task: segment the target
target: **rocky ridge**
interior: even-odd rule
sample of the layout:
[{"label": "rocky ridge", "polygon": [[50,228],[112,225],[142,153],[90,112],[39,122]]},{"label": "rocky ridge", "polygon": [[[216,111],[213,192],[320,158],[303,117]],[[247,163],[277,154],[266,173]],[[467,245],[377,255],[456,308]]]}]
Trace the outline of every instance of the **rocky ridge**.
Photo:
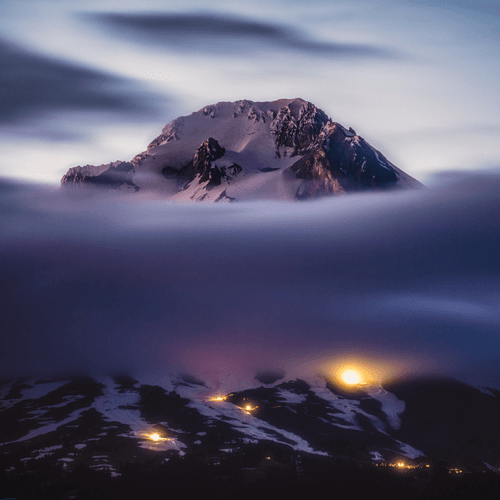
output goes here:
[{"label": "rocky ridge", "polygon": [[164,127],[161,134],[148,145],[147,150],[137,155],[129,162],[117,162],[96,167],[89,165],[71,168],[61,181],[63,186],[78,186],[89,185],[115,189],[151,190],[161,192],[165,197],[181,201],[209,201],[263,199],[297,200],[340,194],[355,191],[404,187],[419,187],[419,183],[396,167],[351,128],[347,129],[331,119],[312,103],[299,99],[284,99],[271,102],[255,102],[244,100],[231,103],[225,102],[209,105],[187,117],[179,117]]}]

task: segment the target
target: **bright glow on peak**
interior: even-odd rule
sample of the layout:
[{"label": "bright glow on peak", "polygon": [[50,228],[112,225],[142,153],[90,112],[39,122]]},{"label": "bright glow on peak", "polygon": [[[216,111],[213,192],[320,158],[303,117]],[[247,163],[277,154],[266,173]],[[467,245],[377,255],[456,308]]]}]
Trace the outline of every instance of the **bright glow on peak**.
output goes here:
[{"label": "bright glow on peak", "polygon": [[[329,359],[325,359],[311,366],[312,370],[319,370],[327,380],[345,387],[353,389],[359,387],[366,389],[376,386],[396,378],[402,374],[412,371],[413,367],[406,362],[393,358],[386,357],[368,356],[362,353],[351,353],[345,356],[339,354]],[[423,366],[422,362],[419,366]]]},{"label": "bright glow on peak", "polygon": [[150,438],[154,441],[159,441],[161,438],[159,434],[158,433],[154,433],[150,435]]},{"label": "bright glow on peak", "polygon": [[349,385],[355,385],[361,383],[362,381],[360,374],[357,371],[351,369],[344,371],[342,374],[342,378],[345,383]]}]

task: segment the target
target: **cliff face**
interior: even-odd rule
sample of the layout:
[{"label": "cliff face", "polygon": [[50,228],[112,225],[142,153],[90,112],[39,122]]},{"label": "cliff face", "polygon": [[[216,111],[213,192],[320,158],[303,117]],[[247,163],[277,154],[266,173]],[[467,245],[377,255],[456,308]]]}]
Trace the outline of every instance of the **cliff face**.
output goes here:
[{"label": "cliff face", "polygon": [[340,194],[352,191],[406,187],[420,187],[419,183],[397,168],[351,129],[347,129],[332,120],[312,103],[299,99],[284,99],[271,102],[254,102],[246,100],[210,105],[186,117],[179,117],[164,127],[161,134],[129,162],[118,162],[97,166],[73,167],[62,179],[62,185],[103,187],[108,189],[149,190],[156,191],[171,199],[186,201],[210,201],[258,199],[276,199],[293,200]]},{"label": "cliff face", "polygon": [[351,129],[347,130],[339,124],[329,121],[318,136],[313,145],[302,158],[289,168],[296,177],[305,181],[298,190],[297,197],[306,198],[328,194],[337,194],[345,192],[376,188],[385,188],[396,187],[398,183],[398,175],[392,164],[379,152],[372,147]]},{"label": "cliff face", "polygon": [[328,118],[325,113],[310,102],[298,102],[295,100],[289,104],[281,108],[269,127],[275,140],[278,155],[280,156],[279,147],[288,147],[294,149],[294,154],[299,154],[304,151],[306,151],[317,138],[324,127],[328,122]]},{"label": "cliff face", "polygon": [[61,184],[67,186],[79,187],[88,186],[100,187],[110,189],[119,189],[124,187],[136,191],[140,188],[133,183],[134,165],[128,162],[117,161],[109,164],[97,166],[88,165],[81,167],[80,166],[69,169],[66,175],[62,177]]}]

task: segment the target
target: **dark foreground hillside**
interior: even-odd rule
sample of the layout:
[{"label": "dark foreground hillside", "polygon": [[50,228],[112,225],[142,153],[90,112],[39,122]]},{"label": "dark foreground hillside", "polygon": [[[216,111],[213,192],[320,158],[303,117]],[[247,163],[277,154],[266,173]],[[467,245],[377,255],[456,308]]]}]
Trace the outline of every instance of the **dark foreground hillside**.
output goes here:
[{"label": "dark foreground hillside", "polygon": [[[24,467],[14,473],[2,472],[0,479],[0,497],[21,500],[41,499],[109,500],[182,498],[239,499],[283,499],[321,498],[327,492],[334,498],[362,499],[367,498],[402,499],[498,499],[500,495],[500,474],[482,471],[454,474],[448,468],[446,463],[437,461],[426,467],[400,472],[388,466],[378,466],[353,460],[337,459],[292,453],[284,448],[271,448],[259,445],[249,445],[236,454],[229,455],[225,458],[192,454],[183,458],[173,455],[166,461],[154,460],[121,466],[119,475],[81,465],[70,472],[62,470],[60,464],[50,456],[27,462]],[[6,465],[5,455],[0,465]]]}]

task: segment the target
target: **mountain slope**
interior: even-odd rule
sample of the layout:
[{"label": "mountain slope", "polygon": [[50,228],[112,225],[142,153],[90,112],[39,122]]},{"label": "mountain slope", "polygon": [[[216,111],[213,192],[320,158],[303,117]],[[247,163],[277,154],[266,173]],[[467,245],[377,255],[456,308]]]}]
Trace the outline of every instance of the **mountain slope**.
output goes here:
[{"label": "mountain slope", "polygon": [[379,386],[366,387],[350,393],[340,393],[322,378],[279,380],[271,384],[249,383],[246,388],[227,394],[219,394],[203,381],[184,376],[174,375],[140,381],[128,377],[10,382],[0,387],[0,447],[14,469],[24,462],[51,455],[70,471],[81,462],[116,473],[125,462],[139,462],[155,455],[161,458],[195,453],[215,457],[234,453],[249,444],[259,444],[270,449],[286,449],[292,453],[355,459],[368,462],[385,460],[389,463],[402,460],[408,463],[420,456],[436,459],[446,458],[452,463],[487,468],[500,466],[500,439],[497,428],[500,415],[500,401],[494,392],[475,388],[459,382],[446,380],[408,381],[391,387],[392,393]]},{"label": "mountain slope", "polygon": [[129,162],[116,162],[109,165],[76,167],[70,169],[61,181],[63,186],[77,186],[90,185],[108,188],[153,191],[174,200],[189,201],[227,201],[257,199],[280,199],[285,200],[304,199],[353,191],[399,187],[417,187],[421,184],[397,168],[351,129],[347,129],[329,119],[325,113],[314,105],[301,99],[283,99],[271,102],[255,102],[249,101],[223,102],[208,106],[188,116],[177,118],[165,127],[160,135],[151,142],[145,151],[137,155]]}]

